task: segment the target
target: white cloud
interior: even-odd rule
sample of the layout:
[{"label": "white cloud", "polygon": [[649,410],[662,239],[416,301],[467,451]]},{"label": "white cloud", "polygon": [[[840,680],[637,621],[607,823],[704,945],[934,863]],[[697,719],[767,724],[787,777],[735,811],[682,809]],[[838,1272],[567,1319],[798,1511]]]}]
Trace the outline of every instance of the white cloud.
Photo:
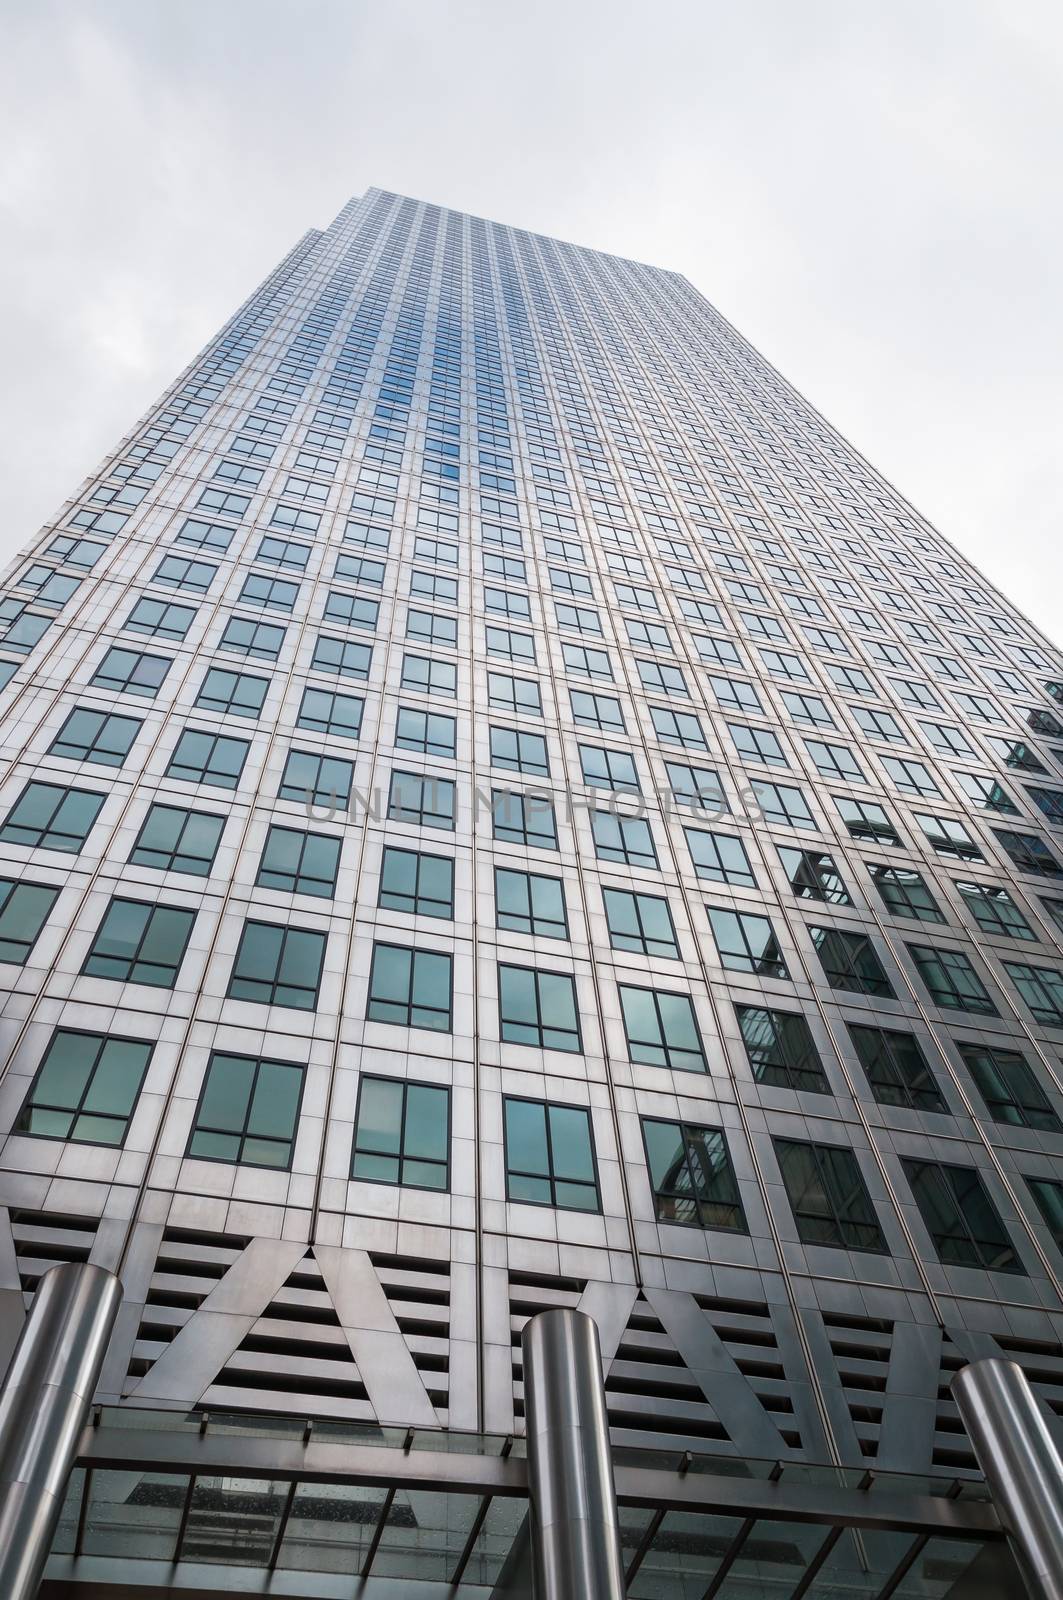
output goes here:
[{"label": "white cloud", "polygon": [[894,0],[882,7],[843,0],[657,0],[540,0],[534,8],[488,0],[95,0],[6,0],[7,47],[0,70],[0,219],[8,249],[0,264],[5,389],[0,424],[5,511],[0,557],[19,547],[307,226],[326,224],[348,196],[374,183],[681,270],[1019,605],[1052,634],[1063,580],[1063,498],[1056,461],[1062,414],[1063,314],[1057,297],[1063,218],[1055,199],[1063,140],[1063,12],[1040,0]]}]

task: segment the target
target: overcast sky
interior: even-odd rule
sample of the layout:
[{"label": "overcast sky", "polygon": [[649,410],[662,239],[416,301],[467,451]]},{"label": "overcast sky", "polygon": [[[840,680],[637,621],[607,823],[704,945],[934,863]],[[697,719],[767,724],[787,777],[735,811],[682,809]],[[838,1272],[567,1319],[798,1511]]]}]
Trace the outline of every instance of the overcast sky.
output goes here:
[{"label": "overcast sky", "polygon": [[354,0],[0,0],[0,94],[1,560],[17,550],[308,226],[325,226],[348,197],[373,184],[684,272],[931,520],[1062,644],[1063,230],[1063,6],[1048,0]]}]

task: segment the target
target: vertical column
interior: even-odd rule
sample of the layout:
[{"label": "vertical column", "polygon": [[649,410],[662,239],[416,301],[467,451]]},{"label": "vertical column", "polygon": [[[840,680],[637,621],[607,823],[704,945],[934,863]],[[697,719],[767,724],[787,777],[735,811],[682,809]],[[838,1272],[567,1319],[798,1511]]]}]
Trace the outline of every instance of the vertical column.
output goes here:
[{"label": "vertical column", "polygon": [[598,1333],[593,1319],[573,1309],[555,1309],[538,1314],[527,1323],[522,1338],[534,1592],[536,1600],[624,1600],[624,1578]]},{"label": "vertical column", "polygon": [[1000,1358],[985,1358],[962,1368],[952,1382],[952,1393],[1032,1600],[1063,1600],[1063,1460],[1050,1433],[1040,1405],[1019,1364]]},{"label": "vertical column", "polygon": [[0,1395],[0,1594],[7,1600],[33,1600],[50,1549],[78,1439],[87,1414],[122,1295],[119,1278],[99,1266],[69,1262],[52,1268],[42,1277]]}]

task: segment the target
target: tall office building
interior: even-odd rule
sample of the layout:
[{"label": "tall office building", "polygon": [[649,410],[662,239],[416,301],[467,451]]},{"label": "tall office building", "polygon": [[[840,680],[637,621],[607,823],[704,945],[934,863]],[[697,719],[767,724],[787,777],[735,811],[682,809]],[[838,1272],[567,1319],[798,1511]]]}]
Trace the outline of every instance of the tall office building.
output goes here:
[{"label": "tall office building", "polygon": [[6,573],[0,618],[2,1026],[0,1288],[8,1345],[47,1266],[87,1260],[120,1275],[125,1292],[55,1541],[45,1593],[121,1594],[161,1585],[272,1594],[486,1595],[520,1588],[526,1487],[520,1329],[546,1307],[587,1311],[600,1331],[629,1594],[653,1600],[1001,1595],[1017,1582],[948,1385],[966,1361],[1003,1353],[1063,1412],[1063,865],[1063,658],[681,276],[373,189],[304,237]]}]

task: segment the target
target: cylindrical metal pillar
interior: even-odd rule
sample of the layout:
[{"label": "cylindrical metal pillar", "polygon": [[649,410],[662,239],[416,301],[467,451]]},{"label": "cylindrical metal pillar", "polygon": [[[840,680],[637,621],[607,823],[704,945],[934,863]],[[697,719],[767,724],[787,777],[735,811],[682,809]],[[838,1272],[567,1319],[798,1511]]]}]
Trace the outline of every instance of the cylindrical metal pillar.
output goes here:
[{"label": "cylindrical metal pillar", "polygon": [[524,1328],[522,1343],[534,1591],[537,1600],[624,1600],[624,1577],[598,1333],[594,1319],[573,1309],[555,1309],[535,1315]]},{"label": "cylindrical metal pillar", "polygon": [[49,1553],[79,1435],[85,1421],[122,1295],[120,1279],[102,1268],[85,1263],[65,1263],[52,1268],[42,1277],[0,1395],[0,1594],[7,1600],[33,1600]]},{"label": "cylindrical metal pillar", "polygon": [[952,1381],[952,1393],[1027,1588],[1034,1600],[1063,1600],[1063,1460],[1050,1433],[1040,1405],[1019,1365],[1003,1358],[985,1358],[964,1367]]}]

